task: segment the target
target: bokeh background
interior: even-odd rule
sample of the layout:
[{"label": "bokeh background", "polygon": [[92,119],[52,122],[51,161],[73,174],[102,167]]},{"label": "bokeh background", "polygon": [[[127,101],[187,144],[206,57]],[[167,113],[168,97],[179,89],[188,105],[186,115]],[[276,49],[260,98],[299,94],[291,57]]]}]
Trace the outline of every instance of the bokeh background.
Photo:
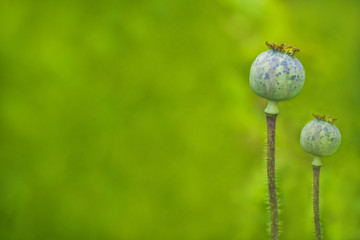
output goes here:
[{"label": "bokeh background", "polygon": [[306,70],[306,81],[302,92],[294,99],[280,103],[276,141],[276,166],[281,214],[281,239],[312,239],[312,157],[301,149],[299,139],[301,129],[312,117],[312,112],[329,114],[338,117],[336,124],[342,133],[342,145],[336,154],[323,160],[321,175],[321,212],[325,239],[360,239],[360,80],[360,1],[260,0],[150,0],[92,1],[88,0],[36,1],[1,0],[0,8],[0,238],[6,240],[90,239],[112,240],[202,240],[268,239],[268,222],[265,153],[265,100],[253,94],[248,82],[250,66],[257,55],[266,50],[265,41],[285,42],[301,49],[297,56]]}]

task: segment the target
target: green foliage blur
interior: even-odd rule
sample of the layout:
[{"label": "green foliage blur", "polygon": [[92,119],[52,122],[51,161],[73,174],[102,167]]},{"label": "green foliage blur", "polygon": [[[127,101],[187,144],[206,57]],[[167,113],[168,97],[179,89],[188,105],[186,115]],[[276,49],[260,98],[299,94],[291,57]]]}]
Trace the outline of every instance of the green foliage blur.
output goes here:
[{"label": "green foliage blur", "polygon": [[329,114],[339,118],[336,123],[342,134],[342,145],[337,153],[324,159],[320,177],[320,201],[324,239],[360,239],[360,80],[360,13],[360,1],[230,0],[147,0],[109,0],[97,1],[85,0],[39,1],[1,0],[0,5],[0,140],[0,239],[13,240],[99,239],[107,240],[203,240],[268,239],[268,221],[265,152],[266,125],[264,111],[267,102],[253,93],[248,82],[250,66],[258,54],[267,50],[264,41],[286,42],[301,49],[296,56],[302,63],[306,72],[305,87],[295,99],[279,103],[280,113],[277,123],[276,148],[276,166],[280,207],[281,239],[313,239],[311,157],[300,148],[299,139],[301,129],[312,117],[312,112]]}]

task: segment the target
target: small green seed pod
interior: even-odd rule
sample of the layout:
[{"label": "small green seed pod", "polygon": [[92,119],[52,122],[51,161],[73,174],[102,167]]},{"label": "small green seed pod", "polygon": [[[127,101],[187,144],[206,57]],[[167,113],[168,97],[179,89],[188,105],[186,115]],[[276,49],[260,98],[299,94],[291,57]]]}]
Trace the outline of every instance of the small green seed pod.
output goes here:
[{"label": "small green seed pod", "polygon": [[283,44],[279,45],[266,42],[269,50],[260,54],[253,63],[250,70],[250,85],[253,91],[258,95],[269,100],[269,104],[265,110],[267,114],[277,115],[279,112],[277,105],[278,101],[282,101],[290,99],[296,96],[301,90],[305,81],[305,71],[300,61],[292,55],[300,50]]},{"label": "small green seed pod", "polygon": [[315,120],[308,122],[302,130],[300,138],[300,143],[303,149],[307,152],[317,157],[328,156],[336,152],[340,145],[341,141],[341,135],[339,130],[333,123],[336,119],[323,115],[324,116],[314,114]]}]

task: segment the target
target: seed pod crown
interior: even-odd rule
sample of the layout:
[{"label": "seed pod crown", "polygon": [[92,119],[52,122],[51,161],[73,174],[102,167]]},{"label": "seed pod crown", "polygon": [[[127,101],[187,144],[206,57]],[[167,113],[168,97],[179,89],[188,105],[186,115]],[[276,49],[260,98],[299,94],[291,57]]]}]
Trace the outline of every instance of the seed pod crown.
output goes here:
[{"label": "seed pod crown", "polygon": [[267,48],[283,52],[289,54],[293,56],[294,55],[298,52],[300,51],[300,49],[293,47],[289,45],[288,46],[283,43],[282,43],[279,45],[273,42],[273,43],[266,41],[265,44],[269,47]]}]

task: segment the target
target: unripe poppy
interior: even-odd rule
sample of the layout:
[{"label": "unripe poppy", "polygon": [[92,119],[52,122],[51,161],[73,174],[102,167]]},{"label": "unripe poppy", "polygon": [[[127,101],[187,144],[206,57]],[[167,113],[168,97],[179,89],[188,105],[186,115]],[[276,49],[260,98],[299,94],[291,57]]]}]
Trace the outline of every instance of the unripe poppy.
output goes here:
[{"label": "unripe poppy", "polygon": [[307,152],[315,156],[321,157],[324,156],[328,156],[336,152],[340,145],[341,141],[341,135],[339,129],[332,123],[337,119],[323,115],[324,116],[313,114],[315,119],[307,123],[302,130],[300,138],[300,143],[303,149]]},{"label": "unripe poppy", "polygon": [[313,208],[314,216],[315,236],[317,240],[321,240],[321,232],[319,198],[320,169],[322,165],[322,156],[328,156],[336,152],[339,147],[341,143],[341,136],[340,132],[337,127],[333,124],[336,119],[328,116],[324,115],[313,114],[316,119],[307,123],[302,130],[300,138],[300,143],[303,149],[310,154],[314,155],[314,160],[312,161],[313,175]]},{"label": "unripe poppy", "polygon": [[266,42],[269,50],[260,54],[253,63],[250,70],[250,85],[253,91],[258,95],[269,100],[269,104],[265,112],[274,115],[278,114],[277,103],[278,101],[282,101],[290,99],[296,96],[301,90],[305,81],[305,72],[301,62],[293,55],[300,50],[290,46],[272,44]]}]

